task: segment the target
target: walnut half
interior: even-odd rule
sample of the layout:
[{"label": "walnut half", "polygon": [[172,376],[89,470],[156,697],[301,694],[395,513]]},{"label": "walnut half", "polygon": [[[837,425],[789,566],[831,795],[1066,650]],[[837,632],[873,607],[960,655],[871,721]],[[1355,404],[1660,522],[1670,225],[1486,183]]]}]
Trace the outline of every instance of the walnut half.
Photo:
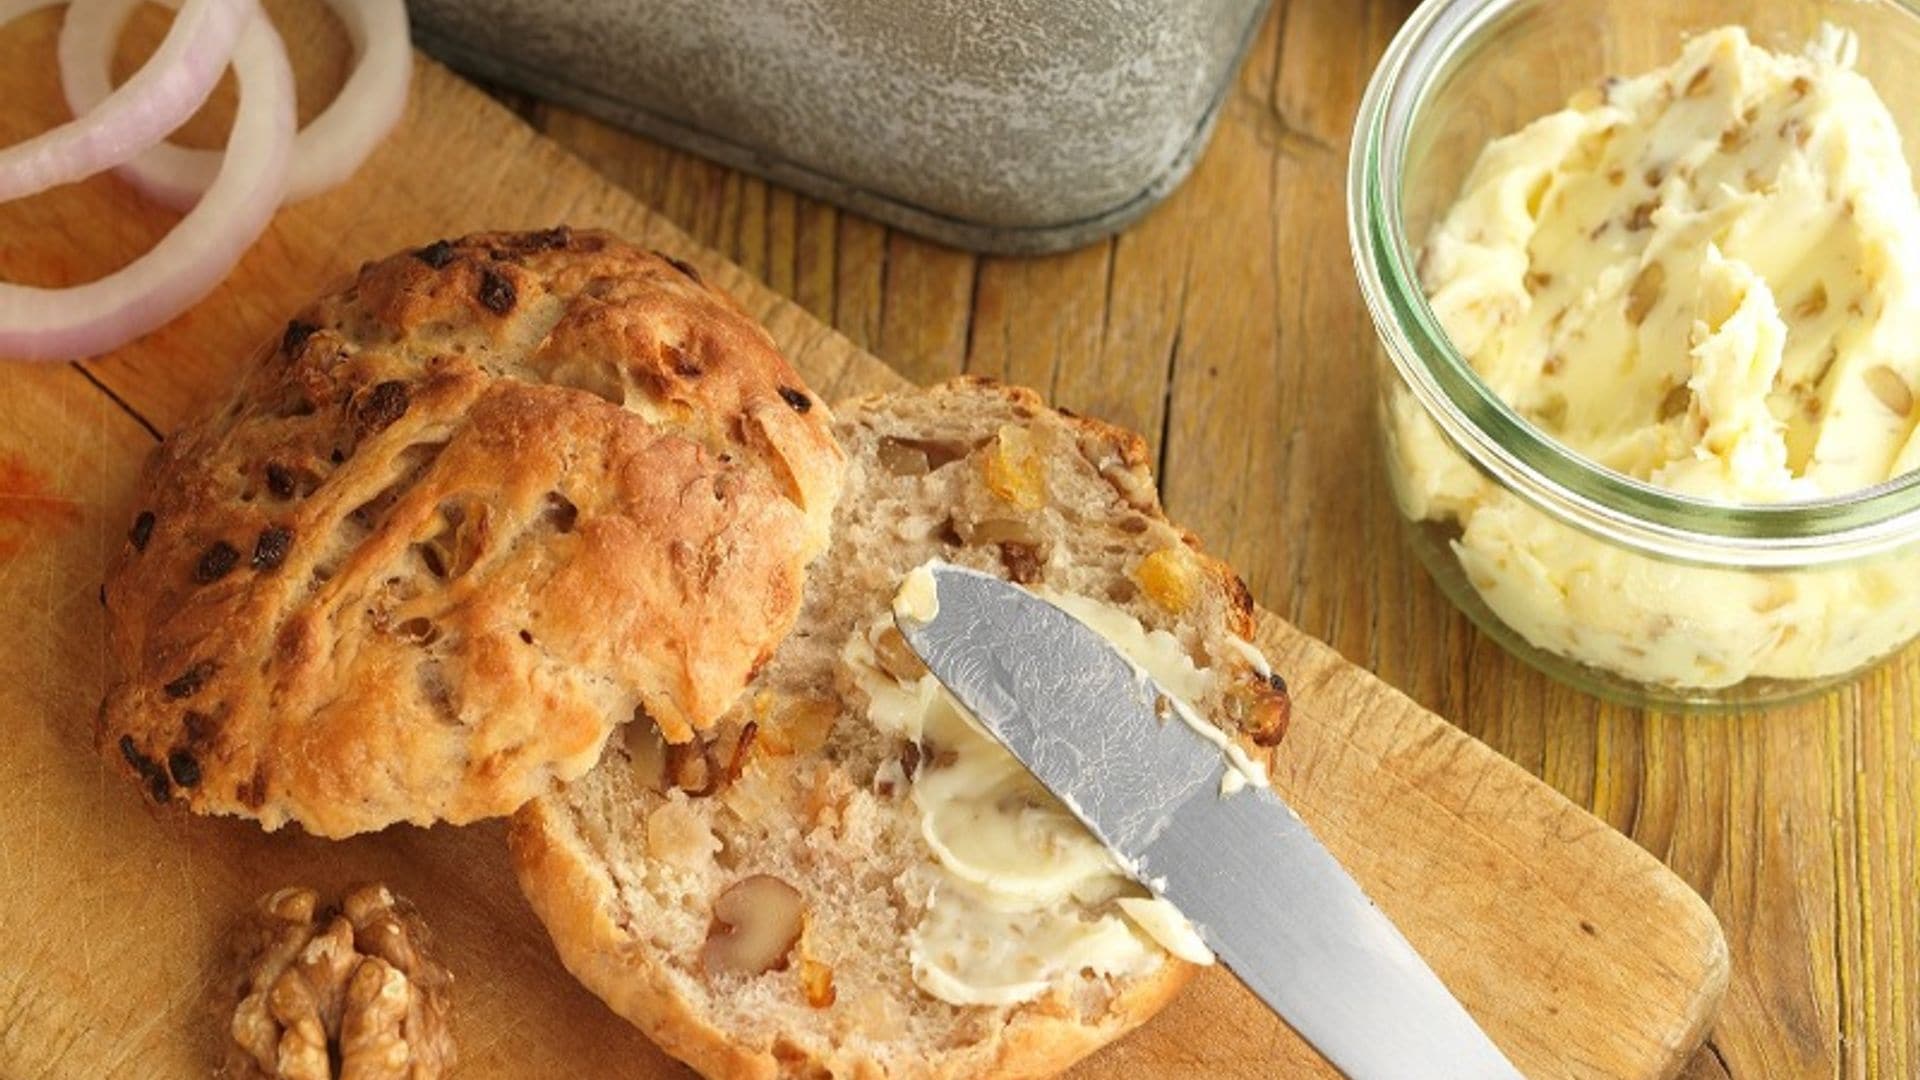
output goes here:
[{"label": "walnut half", "polygon": [[738,973],[754,975],[788,967],[790,953],[804,930],[805,904],[801,894],[789,883],[768,874],[756,874],[735,882],[719,895],[713,907],[714,921],[701,955],[709,973]]},{"label": "walnut half", "polygon": [[337,907],[322,908],[313,889],[285,888],[261,898],[234,936],[236,1006],[221,1075],[231,1080],[334,1080],[434,1080],[450,1072],[456,1057],[450,1022],[452,976],[429,954],[429,934],[412,906],[379,884],[351,888]]}]

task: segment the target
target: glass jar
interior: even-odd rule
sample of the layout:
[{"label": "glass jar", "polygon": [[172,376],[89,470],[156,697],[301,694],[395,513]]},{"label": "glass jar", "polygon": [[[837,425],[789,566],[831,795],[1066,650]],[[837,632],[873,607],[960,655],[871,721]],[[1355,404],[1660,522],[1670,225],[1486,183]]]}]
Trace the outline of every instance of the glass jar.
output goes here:
[{"label": "glass jar", "polygon": [[1349,174],[1349,220],[1356,270],[1382,344],[1376,366],[1379,424],[1394,496],[1416,552],[1445,593],[1491,636],[1525,661],[1574,686],[1629,703],[1702,707],[1778,702],[1834,685],[1883,660],[1920,635],[1920,473],[1820,501],[1735,506],[1676,494],[1598,466],[1540,432],[1495,395],[1447,338],[1420,285],[1415,254],[1451,206],[1486,143],[1553,112],[1609,75],[1635,75],[1671,64],[1689,35],[1723,25],[1744,24],[1757,45],[1796,53],[1827,23],[1856,33],[1858,64],[1899,123],[1909,160],[1920,143],[1920,8],[1892,0],[1806,0],[1765,4],[1663,0],[1429,0],[1406,23],[1375,73],[1358,115]]}]

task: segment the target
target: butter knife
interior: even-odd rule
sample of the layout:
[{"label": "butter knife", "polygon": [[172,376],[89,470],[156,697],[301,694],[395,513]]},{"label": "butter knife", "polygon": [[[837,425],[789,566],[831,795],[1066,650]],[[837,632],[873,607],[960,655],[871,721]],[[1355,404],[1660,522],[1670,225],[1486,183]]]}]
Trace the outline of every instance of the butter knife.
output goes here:
[{"label": "butter knife", "polygon": [[1218,959],[1336,1068],[1353,1080],[1417,1077],[1454,1080],[1519,1077],[1516,1070],[1394,926],[1276,793],[1257,783],[1223,795],[1223,773],[1234,766],[1198,729],[1167,716],[1159,687],[1097,633],[1032,593],[977,571],[937,563],[903,588],[895,619],[904,637],[941,683],[1115,854],[1136,880],[1180,909]]}]

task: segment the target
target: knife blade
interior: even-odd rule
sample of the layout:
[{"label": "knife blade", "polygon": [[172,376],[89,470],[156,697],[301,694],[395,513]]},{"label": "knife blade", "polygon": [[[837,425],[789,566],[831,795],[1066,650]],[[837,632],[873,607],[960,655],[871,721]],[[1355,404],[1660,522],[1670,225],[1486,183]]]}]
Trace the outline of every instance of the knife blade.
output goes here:
[{"label": "knife blade", "polygon": [[897,627],[938,680],[1116,855],[1133,878],[1180,909],[1217,957],[1331,1064],[1353,1080],[1418,1076],[1470,1080],[1521,1076],[1395,927],[1277,794],[1261,783],[1223,795],[1223,773],[1233,766],[1199,728],[1169,717],[1163,690],[1093,630],[1040,597],[987,574],[936,562],[931,596],[897,604]]}]

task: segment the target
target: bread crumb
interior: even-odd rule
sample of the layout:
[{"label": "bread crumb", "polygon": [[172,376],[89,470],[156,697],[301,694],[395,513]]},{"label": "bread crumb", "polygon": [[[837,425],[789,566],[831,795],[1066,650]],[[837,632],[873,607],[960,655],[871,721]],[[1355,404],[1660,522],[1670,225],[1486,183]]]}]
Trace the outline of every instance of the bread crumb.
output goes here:
[{"label": "bread crumb", "polygon": [[693,809],[685,797],[676,794],[651,814],[646,821],[648,850],[651,856],[669,864],[681,867],[693,867],[701,864],[720,850],[721,845],[700,814]]}]

